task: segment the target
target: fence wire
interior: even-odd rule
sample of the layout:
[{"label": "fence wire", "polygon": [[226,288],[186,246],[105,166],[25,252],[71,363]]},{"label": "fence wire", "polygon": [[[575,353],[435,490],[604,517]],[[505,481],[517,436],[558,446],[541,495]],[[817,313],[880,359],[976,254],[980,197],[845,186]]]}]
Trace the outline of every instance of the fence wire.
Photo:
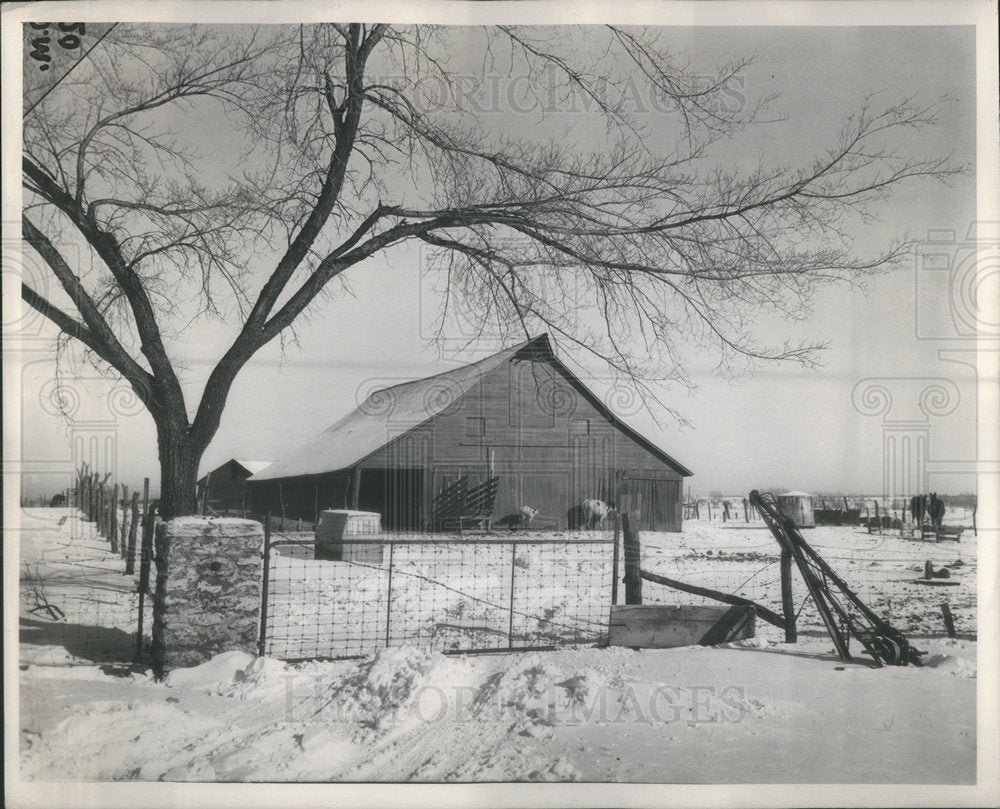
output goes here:
[{"label": "fence wire", "polygon": [[430,539],[380,536],[345,540],[339,560],[316,558],[315,541],[308,535],[274,534],[269,543],[262,652],[283,659],[334,658],[364,654],[383,646],[413,644],[450,651],[477,651],[532,648],[606,642],[614,574],[612,537],[575,540],[505,540],[447,537]]},{"label": "fence wire", "polygon": [[21,563],[19,573],[19,634],[22,662],[43,665],[102,663],[130,664],[148,643],[152,622],[152,598],[145,597],[143,607],[144,628],[139,638],[139,576],[126,574],[120,549],[111,550],[108,539],[100,535],[95,524],[72,508],[25,512],[21,541]]}]

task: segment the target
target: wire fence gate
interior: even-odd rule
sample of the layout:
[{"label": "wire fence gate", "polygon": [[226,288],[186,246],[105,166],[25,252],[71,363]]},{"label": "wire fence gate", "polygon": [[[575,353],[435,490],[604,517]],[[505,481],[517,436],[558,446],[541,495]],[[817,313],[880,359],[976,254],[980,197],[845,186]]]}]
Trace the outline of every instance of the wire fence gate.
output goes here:
[{"label": "wire fence gate", "polygon": [[344,538],[334,559],[321,549],[318,559],[316,541],[308,535],[273,534],[266,523],[259,653],[286,660],[333,659],[363,655],[381,647],[411,644],[455,652],[526,650],[578,644],[606,644],[618,562],[613,536],[551,540],[389,535]]}]

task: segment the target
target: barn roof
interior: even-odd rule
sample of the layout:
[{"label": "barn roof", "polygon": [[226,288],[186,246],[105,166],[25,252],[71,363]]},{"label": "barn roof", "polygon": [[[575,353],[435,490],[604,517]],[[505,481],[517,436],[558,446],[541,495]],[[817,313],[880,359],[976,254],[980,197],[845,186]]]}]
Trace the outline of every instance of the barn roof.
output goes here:
[{"label": "barn roof", "polygon": [[262,471],[267,467],[271,465],[272,461],[265,461],[232,458],[215,467],[199,479],[197,483],[202,484],[209,474],[213,473],[233,463],[238,465],[251,475],[257,474]]},{"label": "barn roof", "polygon": [[543,335],[470,364],[433,376],[374,391],[362,404],[309,442],[251,477],[253,482],[327,473],[350,468],[384,446],[390,438],[386,431],[386,420],[390,416],[394,425],[415,428],[441,413],[471,390],[481,377],[521,354],[548,359],[601,411],[634,439],[683,475],[693,474],[650,441],[622,423],[616,415],[560,362],[553,351],[547,335]]},{"label": "barn roof", "polygon": [[271,465],[272,461],[263,461],[234,458],[233,460],[251,474],[256,474],[262,471],[267,467]]}]

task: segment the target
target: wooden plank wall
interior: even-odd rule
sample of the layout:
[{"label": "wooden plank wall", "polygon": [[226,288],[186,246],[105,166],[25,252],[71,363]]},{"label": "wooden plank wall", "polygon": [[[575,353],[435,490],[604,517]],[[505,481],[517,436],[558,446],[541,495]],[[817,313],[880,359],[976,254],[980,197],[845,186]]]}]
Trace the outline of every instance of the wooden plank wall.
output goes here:
[{"label": "wooden plank wall", "polygon": [[[514,360],[485,375],[457,402],[424,425],[386,423],[386,446],[361,462],[363,492],[365,470],[392,468],[424,468],[420,494],[423,514],[429,514],[432,496],[462,475],[474,486],[496,473],[501,479],[495,511],[495,519],[514,518],[522,504],[539,509],[533,528],[567,528],[583,499],[615,500],[617,471],[626,470],[631,474],[629,490],[643,493],[643,530],[680,530],[682,476],[608,419],[547,361]],[[289,518],[303,505],[311,515],[316,477],[320,478],[323,491],[337,488],[332,475],[283,480],[283,487]],[[272,493],[262,500],[274,509],[273,481],[261,490]],[[322,496],[323,508],[342,507],[336,499]]]}]

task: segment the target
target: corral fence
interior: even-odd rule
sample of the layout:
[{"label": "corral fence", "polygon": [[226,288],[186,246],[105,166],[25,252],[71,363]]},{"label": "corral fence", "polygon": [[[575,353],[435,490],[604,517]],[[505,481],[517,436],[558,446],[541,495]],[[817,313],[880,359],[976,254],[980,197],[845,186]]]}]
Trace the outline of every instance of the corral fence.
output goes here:
[{"label": "corral fence", "polygon": [[316,558],[316,541],[309,536],[274,533],[265,521],[265,553],[259,653],[287,660],[348,658],[363,655],[381,647],[414,644],[454,653],[540,649],[579,644],[606,645],[618,571],[617,541],[608,533],[594,538],[547,539],[388,534],[344,537],[338,559]]}]

